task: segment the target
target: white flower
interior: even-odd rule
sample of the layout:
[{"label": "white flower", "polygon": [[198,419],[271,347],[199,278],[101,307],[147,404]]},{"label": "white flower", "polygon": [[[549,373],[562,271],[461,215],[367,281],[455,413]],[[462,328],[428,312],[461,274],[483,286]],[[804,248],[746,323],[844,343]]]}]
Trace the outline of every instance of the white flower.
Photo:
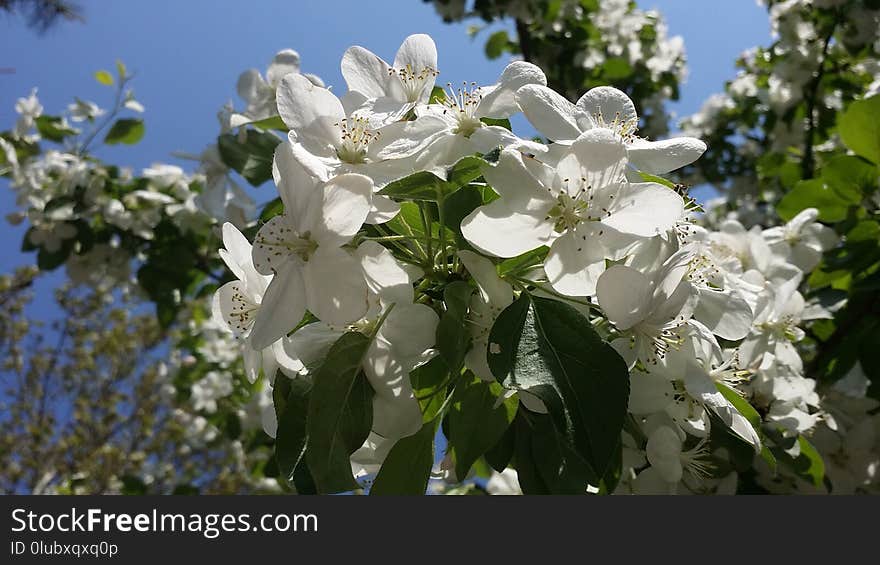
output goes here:
[{"label": "white flower", "polygon": [[[477,284],[479,291],[472,296],[469,306],[467,321],[470,328],[471,346],[465,357],[465,366],[483,381],[492,382],[496,380],[489,367],[487,359],[490,331],[497,318],[504,309],[513,302],[513,288],[498,276],[494,264],[489,260],[471,251],[461,250],[457,253],[466,269]],[[547,413],[546,405],[536,396],[526,390],[510,389],[505,393],[504,399],[516,393],[525,406],[533,412]]]},{"label": "white flower", "polygon": [[[312,176],[323,182],[341,173],[357,173],[371,177],[377,191],[388,182],[405,176],[413,171],[411,162],[397,158],[423,147],[432,132],[424,121],[399,122],[379,128],[363,113],[348,114],[341,102],[330,90],[316,86],[302,75],[290,74],[283,79],[278,89],[277,103],[280,115],[290,129],[289,144],[281,146],[287,154],[275,159],[295,159]],[[369,223],[382,223],[394,217],[399,210],[399,204],[384,196],[375,196],[373,202]],[[380,158],[377,154],[387,140],[405,142],[403,148],[391,148],[384,146],[385,155]]]},{"label": "white flower", "polygon": [[834,230],[815,221],[818,216],[818,210],[814,208],[807,208],[799,213],[785,225],[769,228],[763,231],[762,235],[769,245],[772,252],[781,258],[793,264],[805,272],[809,273],[819,264],[823,252],[832,248],[840,241]]},{"label": "white flower", "polygon": [[[385,439],[406,437],[419,430],[422,423],[422,415],[410,382],[410,372],[433,357],[436,329],[439,319],[436,313],[426,305],[413,303],[414,294],[412,285],[418,275],[414,270],[396,260],[390,252],[376,242],[367,241],[360,245],[355,254],[360,263],[370,294],[370,309],[362,318],[345,327],[332,327],[326,323],[318,322],[304,326],[291,336],[290,349],[311,368],[324,360],[329,349],[347,330],[356,330],[368,335],[375,333],[363,360],[363,370],[375,393],[373,400],[373,431]],[[377,331],[376,326],[388,308],[392,308]]]},{"label": "white flower", "polygon": [[197,411],[204,411],[208,413],[213,413],[217,411],[217,400],[230,395],[233,391],[232,377],[230,373],[217,371],[210,371],[201,379],[192,385],[191,390],[191,401],[193,405],[193,409]]},{"label": "white flower", "polygon": [[625,93],[614,88],[604,86],[590,89],[574,105],[551,89],[541,85],[527,85],[517,90],[516,99],[529,121],[545,136],[557,144],[571,144],[585,132],[598,128],[609,130],[625,143],[629,162],[639,170],[654,174],[661,174],[677,169],[698,159],[706,149],[706,144],[696,138],[680,137],[662,141],[650,141],[635,136],[638,123],[638,117],[633,103]]},{"label": "white flower", "polygon": [[12,134],[17,138],[25,138],[27,133],[34,127],[36,118],[40,117],[43,112],[43,107],[36,96],[37,90],[35,87],[27,98],[19,98],[15,105],[15,110],[19,116]]},{"label": "white flower", "polygon": [[222,160],[216,145],[210,145],[199,157],[201,163],[200,168],[205,176],[205,182],[203,190],[196,198],[196,203],[202,211],[219,221],[228,221],[239,227],[243,227],[251,222],[256,213],[256,205],[253,199],[236,183],[229,176],[228,169]]},{"label": "white flower", "polygon": [[[265,79],[257,69],[250,69],[242,73],[238,79],[237,88],[238,94],[248,105],[242,114],[232,113],[229,117],[229,126],[234,128],[247,123],[264,119],[277,115],[276,96],[276,90],[283,77],[291,73],[300,74],[300,55],[292,49],[285,49],[278,52],[274,57],[267,70]],[[323,82],[318,78],[312,75],[301,75],[318,86],[323,86]]]},{"label": "white flower", "polygon": [[678,355],[668,360],[666,352],[671,348],[679,348],[683,343],[683,327],[691,317],[694,301],[693,289],[685,276],[688,264],[689,255],[680,253],[672,256],[662,268],[648,276],[633,268],[621,265],[613,265],[600,276],[596,288],[596,294],[599,305],[607,318],[618,330],[630,335],[613,340],[612,344],[632,368],[638,359],[648,368],[661,362],[671,362],[679,360]]},{"label": "white flower", "polygon": [[572,296],[594,295],[596,281],[605,268],[605,258],[621,259],[632,244],[640,238],[663,234],[673,227],[684,213],[684,202],[678,194],[656,183],[630,183],[625,179],[626,150],[622,142],[608,130],[596,129],[585,134],[560,161],[555,171],[510,151],[503,151],[497,166],[485,168],[484,177],[501,197],[488,205],[478,208],[461,222],[462,232],[470,243],[484,252],[501,257],[513,257],[543,245],[551,245],[544,267],[549,280],[555,291]]},{"label": "white flower", "polygon": [[752,329],[748,337],[744,340],[739,349],[742,362],[747,366],[764,369],[774,363],[781,363],[799,374],[803,369],[803,362],[794,344],[802,339],[806,334],[798,326],[801,321],[805,305],[803,296],[796,290],[801,279],[795,278],[782,285],[768,285],[760,296]]},{"label": "white flower", "polygon": [[704,441],[700,441],[696,446],[688,450],[684,450],[683,446],[685,437],[681,432],[667,426],[660,426],[649,436],[646,449],[647,453],[647,458],[653,468],[665,482],[676,484],[682,480],[684,469],[699,479],[708,476],[710,468]]},{"label": "white flower", "polygon": [[290,377],[295,377],[303,368],[302,363],[297,359],[291,357],[283,347],[284,338],[275,340],[266,346],[260,347],[254,346],[250,337],[265,294],[272,278],[258,273],[253,265],[251,244],[231,223],[224,223],[223,228],[223,237],[225,249],[220,249],[218,253],[238,280],[229,282],[220,287],[213,297],[212,308],[214,318],[230,329],[234,335],[243,339],[243,349],[245,372],[250,382],[255,382],[261,368],[269,382],[273,379],[278,368]]},{"label": "white flower", "polygon": [[415,34],[407,37],[397,52],[393,66],[360,45],[351,47],[343,54],[341,70],[350,91],[346,103],[349,110],[364,106],[383,123],[391,123],[399,120],[418,103],[428,103],[437,75],[437,49],[430,36],[423,34]]},{"label": "white flower", "polygon": [[106,112],[93,102],[82,100],[76,97],[76,101],[68,106],[68,110],[71,116],[71,120],[75,122],[92,121]]},{"label": "white flower", "polygon": [[493,471],[492,475],[487,482],[486,487],[486,491],[491,495],[521,495],[522,491],[518,479],[518,474],[513,468],[507,468],[500,473]]},{"label": "white flower", "polygon": [[[445,179],[447,167],[463,157],[477,153],[486,153],[498,147],[514,149],[537,153],[546,152],[547,148],[543,144],[521,139],[503,126],[483,124],[482,118],[507,118],[520,111],[514,96],[517,89],[526,84],[546,84],[546,78],[539,68],[527,62],[517,61],[508,65],[495,85],[484,87],[464,84],[456,90],[449,84],[443,103],[416,107],[415,112],[420,123],[432,132],[429,142],[424,148],[420,148],[414,164],[416,170],[427,170]],[[407,156],[415,153],[415,147],[407,152],[400,151],[397,143],[389,143],[377,156],[385,157],[393,154]]]},{"label": "white flower", "polygon": [[298,178],[285,178],[284,172],[291,172],[279,164],[276,182],[284,205],[285,213],[268,221],[257,233],[253,249],[253,261],[257,272],[266,275],[275,274],[266,291],[251,334],[252,345],[260,350],[288,333],[300,322],[307,309],[328,325],[343,326],[362,317],[367,311],[367,287],[358,262],[342,246],[348,243],[361,227],[369,212],[373,186],[369,178],[354,174],[340,175],[317,187]]}]

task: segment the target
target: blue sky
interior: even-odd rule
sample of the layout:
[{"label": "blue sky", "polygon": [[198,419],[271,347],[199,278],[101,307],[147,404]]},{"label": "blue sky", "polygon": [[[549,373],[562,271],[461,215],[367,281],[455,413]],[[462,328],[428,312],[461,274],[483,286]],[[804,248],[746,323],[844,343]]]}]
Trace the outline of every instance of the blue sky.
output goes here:
[{"label": "blue sky", "polygon": [[[47,114],[59,114],[75,95],[109,107],[113,91],[93,80],[95,69],[111,69],[118,57],[137,75],[133,84],[138,99],[146,106],[146,135],[139,145],[101,149],[98,154],[110,162],[140,169],[156,161],[177,162],[170,154],[175,151],[199,153],[217,134],[216,110],[230,99],[238,104],[234,86],[240,72],[252,67],[263,71],[275,52],[291,46],[301,54],[303,71],[318,74],[329,85],[344,91],[338,60],[349,45],[360,44],[391,60],[403,38],[412,33],[429,33],[438,45],[441,82],[473,81],[491,85],[508,61],[504,58],[488,62],[481,49],[490,29],[471,41],[466,34],[467,24],[444,25],[431,5],[418,0],[326,0],[321,2],[280,0],[253,2],[225,0],[152,0],[148,2],[101,2],[82,0],[86,24],[63,23],[42,36],[27,28],[20,17],[0,17],[0,68],[13,70],[0,74],[0,131],[13,126],[15,100],[35,87]],[[691,75],[682,89],[682,99],[670,109],[683,116],[697,110],[705,98],[718,90],[734,75],[734,60],[745,48],[769,43],[769,26],[764,8],[752,0],[705,2],[690,0],[640,0],[641,8],[658,10],[666,16],[670,34],[684,36]],[[33,255],[18,252],[25,226],[10,226],[0,218],[0,236],[5,243],[0,260],[0,273],[34,261]],[[5,180],[0,182],[0,216],[14,210],[14,200]],[[272,188],[269,182],[255,195],[260,203],[270,199]],[[58,282],[57,275],[41,283],[43,289]]]}]

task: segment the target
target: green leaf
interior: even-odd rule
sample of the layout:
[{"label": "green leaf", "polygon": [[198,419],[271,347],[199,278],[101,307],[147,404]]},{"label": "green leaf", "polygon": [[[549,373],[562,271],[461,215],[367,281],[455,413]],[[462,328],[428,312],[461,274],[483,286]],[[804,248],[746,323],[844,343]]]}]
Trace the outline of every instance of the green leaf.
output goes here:
[{"label": "green leaf", "polygon": [[221,157],[226,165],[237,172],[253,186],[259,186],[272,178],[272,164],[276,147],[282,141],[278,137],[271,133],[248,129],[243,142],[239,140],[239,135],[223,134],[218,137],[218,147]]},{"label": "green leaf", "polygon": [[444,293],[444,301],[446,309],[439,322],[436,332],[437,347],[440,355],[455,374],[460,371],[466,354],[471,344],[470,328],[466,318],[473,289],[466,281],[456,281],[446,286]]},{"label": "green leaf", "polygon": [[794,461],[794,469],[802,476],[809,479],[817,487],[821,487],[823,483],[825,475],[825,465],[821,456],[814,446],[802,435],[798,435],[798,441],[800,448],[800,453]]},{"label": "green leaf", "polygon": [[490,332],[488,364],[496,378],[505,386],[528,391],[540,397],[548,409],[558,432],[592,468],[598,477],[603,477],[612,465],[627,409],[629,390],[629,374],[625,362],[595,331],[588,320],[571,306],[554,300],[530,296],[524,292],[519,299],[502,311]]},{"label": "green leaf", "polygon": [[422,428],[413,435],[398,440],[391,449],[380,469],[369,492],[370,495],[420,495],[426,493],[434,457],[434,438],[436,433],[437,423],[436,419],[423,424]]},{"label": "green leaf", "polygon": [[819,219],[825,222],[838,222],[844,220],[850,207],[859,203],[862,195],[851,185],[835,186],[828,185],[821,179],[809,179],[797,183],[794,188],[783,197],[778,204],[776,209],[779,216],[786,221],[791,219],[804,209],[811,207],[817,208],[819,212]]},{"label": "green leaf", "polygon": [[[385,227],[398,234],[412,236],[423,239],[425,235],[418,204],[406,201],[401,203],[401,208],[399,213],[392,219],[384,224]],[[432,234],[435,238],[439,236],[439,226],[436,222],[432,222],[430,226]]]},{"label": "green leaf", "polygon": [[509,119],[497,119],[484,117],[479,119],[481,122],[489,126],[499,126],[504,128],[512,132],[512,127]]},{"label": "green leaf", "polygon": [[651,182],[659,184],[671,189],[675,189],[675,185],[673,182],[666,179],[646,172],[638,171],[638,173],[642,179],[646,182]]},{"label": "green leaf", "polygon": [[444,213],[444,222],[446,226],[455,232],[457,245],[459,249],[468,249],[471,247],[464,238],[461,231],[461,222],[478,207],[482,205],[482,192],[476,187],[470,185],[462,188],[456,191],[443,201]]},{"label": "green leaf", "polygon": [[139,142],[144,136],[145,129],[143,119],[118,119],[112,126],[105,137],[104,142],[109,145],[113,145],[121,143],[130,145]]},{"label": "green leaf", "polygon": [[878,168],[862,159],[849,155],[836,155],[823,164],[820,174],[823,180],[829,185],[842,188],[852,199],[856,199],[856,195],[867,194],[874,191],[877,187]]},{"label": "green leaf", "polygon": [[404,178],[392,182],[385,186],[378,194],[407,200],[428,201],[438,201],[452,194],[461,187],[466,185],[480,176],[482,168],[489,162],[478,156],[465,156],[447,170],[447,180],[445,181],[432,173],[425,171],[417,172]]},{"label": "green leaf", "polygon": [[108,86],[112,86],[114,82],[113,77],[111,73],[105,70],[99,70],[94,73],[95,80],[103,85]]},{"label": "green leaf", "polygon": [[411,371],[410,379],[415,395],[419,402],[423,417],[423,421],[427,422],[434,419],[443,405],[450,372],[442,357],[436,355],[431,361]]},{"label": "green leaf", "polygon": [[307,440],[307,419],[309,403],[309,394],[295,388],[291,388],[284,401],[281,412],[277,412],[278,423],[275,444],[275,458],[281,474],[289,483],[293,482],[293,478],[296,470],[303,460],[306,452]]},{"label": "green leaf", "polygon": [[517,409],[517,400],[511,397],[505,401],[500,401],[504,389],[497,383],[488,383],[474,377],[468,384],[457,387],[449,412],[449,443],[455,458],[455,474],[458,480],[464,480],[475,461],[499,442],[514,419]]},{"label": "green leaf", "polygon": [[758,412],[741,396],[735,391],[721,382],[716,382],[716,387],[719,391],[739,412],[742,416],[746,418],[758,434],[761,435],[761,418]]},{"label": "green leaf", "polygon": [[[128,75],[127,74],[127,69],[125,65],[121,60],[117,59],[115,63],[116,67],[117,73],[120,79],[121,80],[125,79]],[[105,71],[98,71],[101,72],[107,72]],[[112,81],[112,76],[111,79]]]},{"label": "green leaf", "polygon": [[504,29],[499,31],[495,32],[488,38],[484,48],[485,54],[489,59],[496,59],[502,55],[504,51],[509,49],[510,41],[507,33]]},{"label": "green leaf", "polygon": [[260,215],[260,221],[266,223],[272,218],[283,213],[284,209],[283,203],[280,197],[277,197],[266,204],[263,209]]},{"label": "green leaf", "polygon": [[880,164],[880,97],[875,96],[854,102],[838,117],[838,130],[844,144],[855,153],[871,161],[876,164]]},{"label": "green leaf", "polygon": [[497,265],[497,270],[500,277],[505,277],[512,274],[520,274],[534,267],[543,263],[549,250],[547,246],[542,246],[512,258],[506,259]]},{"label": "green leaf", "polygon": [[488,464],[496,471],[500,473],[510,464],[514,454],[516,438],[515,437],[515,425],[510,425],[500,440],[483,455]]},{"label": "green leaf", "polygon": [[74,135],[78,132],[70,127],[65,125],[60,118],[46,115],[42,115],[35,119],[36,126],[38,131],[43,138],[56,142],[62,142],[66,136]]},{"label": "green leaf", "polygon": [[289,131],[289,129],[280,116],[273,116],[247,123],[241,125],[249,125],[264,130],[275,130],[285,132]]},{"label": "green leaf", "polygon": [[372,390],[362,372],[363,359],[372,340],[357,332],[347,332],[330,349],[324,362],[316,372],[313,378],[314,385],[309,399],[307,429],[308,440],[307,463],[319,492],[324,493],[348,491],[359,487],[351,473],[349,456],[362,445],[368,436],[372,425]]},{"label": "green leaf", "polygon": [[515,457],[518,473],[524,467],[529,478],[525,482],[519,480],[525,494],[586,494],[588,485],[597,485],[599,481],[594,472],[584,460],[573,450],[570,443],[560,434],[550,415],[529,413],[525,410],[519,410],[517,418],[521,423],[516,430],[516,448]]},{"label": "green leaf", "polygon": [[429,100],[429,104],[441,104],[445,101],[447,96],[445,91],[442,87],[438,86],[433,86],[431,94]]},{"label": "green leaf", "polygon": [[41,271],[51,271],[64,264],[72,251],[75,242],[75,238],[72,238],[63,240],[59,249],[53,252],[48,251],[45,247],[40,247],[37,256],[37,264]]}]

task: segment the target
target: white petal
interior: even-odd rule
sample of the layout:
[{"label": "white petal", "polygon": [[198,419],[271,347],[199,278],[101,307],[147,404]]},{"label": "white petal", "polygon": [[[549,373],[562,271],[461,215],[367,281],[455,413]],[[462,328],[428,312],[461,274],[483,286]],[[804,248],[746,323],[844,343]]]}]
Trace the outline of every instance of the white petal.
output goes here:
[{"label": "white petal", "polygon": [[288,127],[294,131],[304,130],[315,126],[316,122],[325,121],[335,122],[345,117],[344,111],[341,103],[335,95],[327,89],[317,86],[304,76],[299,74],[288,74],[281,81],[277,90],[277,104],[280,116]]},{"label": "white petal", "polygon": [[245,276],[242,265],[252,263],[251,256],[251,244],[237,228],[229,222],[225,222],[222,227],[222,236],[225,249],[220,249],[220,256],[229,268],[238,279],[243,280]]},{"label": "white petal", "polygon": [[507,118],[520,111],[515,96],[518,89],[528,84],[547,85],[546,77],[542,70],[535,65],[524,61],[513,61],[505,68],[497,84],[486,89],[481,89],[482,96],[477,109],[476,117]]},{"label": "white petal", "polygon": [[333,178],[316,191],[300,221],[303,230],[311,232],[311,239],[322,246],[339,246],[348,242],[362,226],[371,209],[373,186],[372,180],[363,175],[353,174],[343,174]]},{"label": "white petal", "polygon": [[383,96],[390,95],[399,100],[405,100],[399,81],[390,79],[389,74],[390,65],[369,50],[359,46],[352,46],[344,53],[341,63],[341,72],[350,90],[359,92],[369,98],[378,98]]},{"label": "white petal", "polygon": [[407,304],[413,301],[414,292],[412,284],[419,275],[408,268],[409,266],[401,263],[382,245],[374,241],[364,241],[357,249],[355,254],[359,260],[364,273],[366,282],[371,292],[379,296],[384,303],[392,303]]},{"label": "white petal", "polygon": [[682,447],[682,441],[672,428],[665,426],[660,426],[649,436],[646,448],[647,459],[665,481],[675,484],[681,480],[683,470],[680,458]]},{"label": "white petal", "polygon": [[578,117],[583,117],[583,111],[548,87],[541,85],[525,85],[517,91],[515,97],[518,104],[532,125],[547,138],[558,143],[572,142],[581,134],[582,129],[578,124]]},{"label": "white petal", "polygon": [[370,211],[365,220],[365,223],[373,225],[386,223],[396,217],[400,210],[400,204],[389,197],[383,195],[373,194],[372,198]]},{"label": "white petal", "polygon": [[423,115],[414,120],[394,123],[380,129],[381,135],[378,140],[371,143],[369,149],[370,155],[377,159],[400,159],[411,156],[423,150],[428,145],[446,132],[448,125],[442,118],[430,115]]},{"label": "white petal", "polygon": [[304,209],[313,191],[317,189],[321,179],[304,167],[302,162],[297,156],[298,152],[308,155],[310,160],[318,159],[296,144],[288,142],[282,142],[276,148],[273,161],[273,176],[280,197],[284,205],[285,213],[292,214],[296,210]]},{"label": "white petal", "polygon": [[215,293],[212,304],[212,309],[214,310],[215,318],[219,315],[220,320],[231,329],[236,336],[246,335],[254,321],[255,316],[257,312],[253,310],[255,305],[248,299],[244,284],[240,281],[231,281],[221,286]]},{"label": "white petal", "polygon": [[434,346],[435,342],[436,329],[439,322],[439,318],[434,310],[423,304],[414,304],[397,304],[387,316],[377,335],[377,339],[386,341],[394,355],[404,358],[415,357]]},{"label": "white petal", "polygon": [[285,342],[284,347],[288,350],[306,366],[313,369],[318,366],[325,360],[327,353],[335,342],[344,334],[341,330],[332,329],[323,322],[314,322],[299,329]]},{"label": "white petal", "polygon": [[304,315],[306,305],[305,287],[302,273],[298,264],[289,260],[273,279],[268,288],[264,297],[250,336],[251,345],[255,349],[260,350],[268,346],[295,328]]},{"label": "white petal", "polygon": [[320,246],[304,266],[303,273],[305,284],[306,303],[309,310],[322,321],[334,327],[345,326],[363,317],[368,308],[367,295],[367,288],[360,265],[349,253],[337,247]]},{"label": "white petal", "polygon": [[280,51],[276,54],[267,70],[267,79],[270,85],[277,86],[285,75],[292,73],[298,73],[300,69],[300,57],[298,53],[292,49],[285,49]]},{"label": "white petal", "polygon": [[512,287],[498,276],[495,266],[490,260],[470,251],[462,250],[458,254],[462,262],[479,287],[485,301],[494,306],[503,308],[512,303],[513,299]]},{"label": "white petal", "polygon": [[596,293],[599,305],[608,319],[621,331],[628,329],[640,322],[646,317],[652,291],[650,280],[642,273],[632,268],[620,265],[614,265],[605,271],[599,278],[596,288]]},{"label": "white petal", "polygon": [[601,221],[622,232],[645,237],[651,237],[668,232],[684,216],[684,203],[682,197],[670,189],[655,183],[624,183],[618,192],[613,205],[609,210],[611,214]]},{"label": "white petal", "polygon": [[256,69],[249,69],[241,74],[237,82],[237,94],[244,100],[250,102],[258,99],[261,91],[266,85],[265,81]]},{"label": "white petal", "polygon": [[418,101],[426,103],[434,86],[435,78],[433,71],[437,71],[438,61],[436,45],[429,35],[423,34],[415,34],[407,37],[397,52],[394,63],[394,68],[401,69],[410,68],[414,74],[430,71],[424,82],[421,92],[414,98],[410,96],[410,101]]},{"label": "white petal", "polygon": [[487,205],[479,207],[461,221],[462,234],[469,243],[479,250],[490,255],[507,258],[516,256],[549,243],[552,232],[552,225],[545,218],[551,206],[537,201],[537,209],[522,212],[503,197]]},{"label": "white petal", "polygon": [[555,240],[552,244],[544,264],[544,268],[551,286],[558,292],[570,296],[586,296],[595,294],[597,282],[605,268],[604,248],[593,240],[593,233],[590,226],[583,226],[576,230],[570,230]]},{"label": "white petal", "polygon": [[272,218],[262,226],[255,236],[255,241],[252,251],[252,256],[254,267],[259,274],[270,275],[280,270],[293,259],[285,242],[287,233],[296,232],[296,227],[285,213]]},{"label": "white petal", "polygon": [[735,341],[743,338],[749,333],[753,318],[749,305],[740,293],[729,290],[725,291],[702,288],[698,290],[699,300],[693,315],[715,334],[727,340]]},{"label": "white petal", "polygon": [[710,377],[698,369],[692,367],[686,371],[684,381],[687,392],[705,406],[711,409],[722,421],[728,427],[744,440],[752,445],[758,452],[761,448],[761,442],[757,433],[747,419],[739,413],[736,409],[719,391]]},{"label": "white petal", "polygon": [[615,122],[637,124],[638,118],[633,102],[625,93],[615,88],[607,86],[594,87],[584,94],[576,103],[579,108],[591,116],[600,116],[606,125],[610,125]]},{"label": "white petal", "polygon": [[638,139],[629,145],[628,152],[630,161],[638,170],[653,174],[661,174],[678,169],[697,160],[706,151],[706,144],[699,139],[688,137],[678,137],[667,140],[657,141],[650,141]]}]

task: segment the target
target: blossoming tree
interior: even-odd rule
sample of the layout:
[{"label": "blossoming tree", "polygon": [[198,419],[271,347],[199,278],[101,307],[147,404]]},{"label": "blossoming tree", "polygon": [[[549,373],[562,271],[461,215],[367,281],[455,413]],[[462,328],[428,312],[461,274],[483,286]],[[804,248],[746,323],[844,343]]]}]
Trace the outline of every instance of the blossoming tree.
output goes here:
[{"label": "blossoming tree", "polygon": [[[854,38],[842,33],[880,12],[867,2],[774,1],[768,8],[781,34],[775,46],[751,59],[758,69],[731,82],[720,115],[708,110],[684,121],[685,135],[667,137],[663,100],[676,95],[685,57],[679,40],[668,38],[661,18],[624,2],[477,2],[472,11],[462,2],[436,1],[445,18],[515,19],[516,39],[498,31],[486,44],[487,55],[518,54],[492,85],[442,83],[442,55],[424,33],[408,36],[392,59],[353,45],[340,60],[347,91],[301,71],[298,52],[279,51],[265,73],[247,70],[237,83],[244,109],[224,108],[218,140],[202,153],[195,173],[159,163],[137,175],[91,157],[92,142],[136,144],[145,129],[124,65],[95,79],[118,90],[111,110],[77,99],[63,116],[45,114],[35,92],[18,101],[19,122],[0,137],[4,167],[22,210],[13,220],[30,222],[22,249],[35,251],[42,271],[64,266],[71,281],[109,304],[139,297],[156,305],[154,330],[166,339],[168,353],[148,368],[116,368],[162,396],[156,411],[190,435],[170,456],[150,447],[142,463],[101,478],[102,490],[170,492],[174,489],[392,494],[438,492],[602,493],[871,492],[877,488],[877,364],[870,352],[878,337],[878,120],[876,88],[877,27]],[[76,490],[72,465],[41,475],[22,473],[6,489]],[[817,66],[799,103],[784,66],[793,52]],[[715,182],[725,198],[703,208],[680,182]],[[233,175],[254,186],[273,184],[278,196],[259,211]],[[192,474],[196,452],[219,471],[215,477]],[[753,186],[745,192],[726,185],[734,169]],[[538,135],[513,130],[510,119],[521,113]],[[4,435],[11,446],[26,436],[14,421]],[[21,275],[7,283],[14,301],[29,279]],[[790,139],[778,134],[782,123],[799,134]],[[774,104],[784,90],[789,111]],[[112,390],[131,390],[104,376]],[[99,490],[91,478],[81,490]]]}]

